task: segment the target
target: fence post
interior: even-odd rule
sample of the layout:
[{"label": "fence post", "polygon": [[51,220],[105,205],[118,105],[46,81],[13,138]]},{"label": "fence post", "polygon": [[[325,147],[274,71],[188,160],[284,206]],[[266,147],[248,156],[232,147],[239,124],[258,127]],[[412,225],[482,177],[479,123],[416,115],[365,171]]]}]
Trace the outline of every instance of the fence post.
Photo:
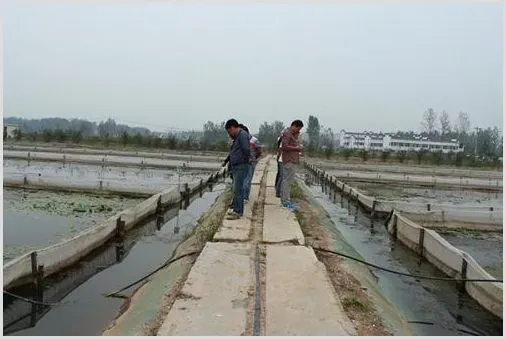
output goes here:
[{"label": "fence post", "polygon": [[202,197],[203,195],[203,179],[200,180],[199,191],[199,197]]},{"label": "fence post", "polygon": [[427,205],[427,211],[431,211],[431,205],[429,202]]},{"label": "fence post", "polygon": [[23,183],[24,185],[28,185],[28,181],[27,176],[25,173]]},{"label": "fence post", "polygon": [[28,166],[30,166],[31,156],[29,151],[27,156],[28,160],[27,158],[28,163]]},{"label": "fence post", "polygon": [[375,213],[376,215],[375,211],[377,202],[374,198],[371,211],[371,216],[370,214],[371,219],[374,219],[375,217]]},{"label": "fence post", "polygon": [[[38,275],[37,266],[37,253],[38,252],[35,251],[31,252],[31,266],[32,276],[33,290],[33,294],[36,298],[38,295],[38,290],[37,279]],[[31,305],[31,324],[35,326],[36,320],[37,310],[37,306],[34,302]]]},{"label": "fence post", "polygon": [[158,215],[160,215],[162,211],[161,195],[160,195],[157,200],[156,213]]},{"label": "fence post", "polygon": [[[38,265],[37,274],[37,300],[40,302],[44,301],[43,300],[44,285],[43,281],[44,277],[44,265]],[[39,304],[38,310],[40,311],[43,309],[43,305]]]},{"label": "fence post", "polygon": [[125,221],[122,220],[121,217],[118,217],[116,223],[116,234],[119,239],[122,239],[124,236],[126,231],[125,228]]},{"label": "fence post", "polygon": [[464,256],[462,259],[461,274],[461,279],[463,279],[458,282],[458,287],[459,291],[464,292],[465,292],[465,288],[466,284],[465,279],[467,279],[467,269],[468,263]]},{"label": "fence post", "polygon": [[419,235],[418,248],[418,254],[420,257],[421,259],[423,256],[424,246],[424,242],[425,228],[421,228],[420,231]]},{"label": "fence post", "polygon": [[394,240],[397,240],[397,234],[398,230],[397,226],[398,218],[397,214],[394,212],[393,218],[392,231],[393,231],[392,233]]}]

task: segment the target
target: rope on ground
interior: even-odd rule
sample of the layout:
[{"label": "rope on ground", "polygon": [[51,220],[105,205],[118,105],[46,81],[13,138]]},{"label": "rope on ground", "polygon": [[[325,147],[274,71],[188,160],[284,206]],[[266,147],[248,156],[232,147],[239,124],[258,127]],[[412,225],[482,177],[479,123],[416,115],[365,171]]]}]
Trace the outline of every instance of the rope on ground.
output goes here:
[{"label": "rope on ground", "polygon": [[346,254],[322,248],[312,247],[315,251],[333,254],[347,258],[364,264],[375,268],[383,271],[399,275],[411,277],[418,279],[429,280],[445,281],[466,282],[498,282],[502,283],[504,281],[501,279],[463,279],[457,278],[437,277],[429,276],[415,275],[398,271],[393,270],[373,264],[357,258],[355,258]]},{"label": "rope on ground", "polygon": [[162,265],[153,271],[139,279],[118,290],[108,294],[103,294],[104,297],[114,297],[125,298],[124,296],[120,296],[116,294],[124,291],[129,288],[142,282],[146,279],[158,272],[172,263],[177,261],[188,256],[200,253],[200,251],[192,251],[187,253],[186,253],[175,258],[167,261]]}]

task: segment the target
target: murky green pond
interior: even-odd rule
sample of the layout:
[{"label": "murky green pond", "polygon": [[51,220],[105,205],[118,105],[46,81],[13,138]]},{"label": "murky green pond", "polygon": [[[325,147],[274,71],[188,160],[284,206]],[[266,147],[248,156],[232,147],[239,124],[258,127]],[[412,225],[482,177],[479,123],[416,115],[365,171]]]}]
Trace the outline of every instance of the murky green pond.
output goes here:
[{"label": "murky green pond", "polygon": [[107,219],[122,210],[132,207],[143,200],[119,197],[105,197],[89,195],[20,190],[4,189],[3,202],[3,255],[4,263],[34,249],[45,247],[75,235],[84,230]]}]

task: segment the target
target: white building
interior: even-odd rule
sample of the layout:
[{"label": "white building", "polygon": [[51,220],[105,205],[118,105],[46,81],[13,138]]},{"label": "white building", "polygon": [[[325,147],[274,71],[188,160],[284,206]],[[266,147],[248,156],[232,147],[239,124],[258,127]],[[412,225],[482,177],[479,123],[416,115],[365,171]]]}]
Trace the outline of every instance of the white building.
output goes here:
[{"label": "white building", "polygon": [[455,152],[453,153],[461,152],[464,150],[457,140],[453,140],[450,142],[444,142],[432,141],[427,138],[416,135],[411,139],[405,139],[397,137],[395,135],[367,132],[360,133],[346,132],[345,130],[341,130],[339,134],[339,147],[347,149],[363,149],[373,151],[391,151],[395,152],[406,151],[418,151],[423,150],[435,152],[440,150],[444,153]]},{"label": "white building", "polygon": [[20,125],[8,124],[4,124],[3,126],[3,130],[4,140],[7,138],[14,138],[16,134],[16,132],[15,131],[19,129],[21,130],[21,126]]}]

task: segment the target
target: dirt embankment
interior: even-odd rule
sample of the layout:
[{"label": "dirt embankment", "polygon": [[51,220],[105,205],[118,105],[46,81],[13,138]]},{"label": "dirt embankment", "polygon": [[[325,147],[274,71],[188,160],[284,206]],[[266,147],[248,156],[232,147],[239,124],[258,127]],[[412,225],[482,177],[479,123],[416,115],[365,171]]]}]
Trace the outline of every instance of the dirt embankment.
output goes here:
[{"label": "dirt embankment", "polygon": [[[379,315],[387,306],[378,307],[367,292],[367,288],[363,286],[349,266],[344,263],[345,259],[335,255],[322,253],[315,251],[318,258],[326,267],[331,281],[347,315],[352,322],[360,336],[385,336],[393,334],[384,325]],[[321,208],[308,202],[301,189],[297,185],[293,190],[294,199],[299,207],[296,213],[307,244],[315,248],[333,249],[333,242],[332,237],[322,225],[323,218],[327,218],[325,211]]]}]

